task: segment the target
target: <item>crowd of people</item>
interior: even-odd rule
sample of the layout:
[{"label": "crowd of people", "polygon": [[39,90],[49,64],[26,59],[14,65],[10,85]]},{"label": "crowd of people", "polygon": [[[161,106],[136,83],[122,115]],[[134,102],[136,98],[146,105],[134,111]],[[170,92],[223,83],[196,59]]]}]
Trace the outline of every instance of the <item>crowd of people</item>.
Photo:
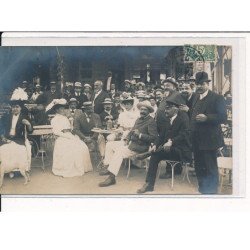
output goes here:
[{"label": "crowd of people", "polygon": [[[227,123],[227,114],[225,98],[211,90],[210,81],[206,72],[201,71],[188,79],[181,78],[176,81],[173,77],[168,77],[156,86],[135,81],[125,80],[122,90],[117,90],[116,85],[111,82],[104,83],[98,80],[91,84],[87,84],[66,82],[63,90],[58,91],[56,82],[50,82],[50,90],[43,90],[40,84],[36,84],[34,90],[28,87],[26,80],[14,91],[10,100],[11,111],[2,116],[0,123],[1,136],[0,147],[0,154],[1,166],[6,166],[5,169],[13,170],[17,163],[11,156],[11,152],[20,152],[24,156],[19,159],[19,165],[24,163],[26,172],[30,171],[30,153],[27,155],[27,141],[35,125],[51,125],[53,132],[56,137],[53,155],[52,173],[56,175],[66,177],[80,176],[85,173],[93,170],[90,152],[94,151],[102,158],[102,165],[99,174],[108,177],[98,185],[104,187],[115,185],[117,176],[124,159],[131,158],[137,162],[149,158],[149,165],[144,185],[136,192],[140,194],[154,190],[159,161],[168,160],[181,162],[175,167],[175,174],[182,174],[182,162],[194,163],[199,192],[203,194],[216,194],[218,190],[219,178],[217,160],[217,150],[223,146],[224,142],[221,125]],[[108,136],[98,132],[98,128],[113,131]],[[168,165],[161,178],[167,178],[171,176]]]}]

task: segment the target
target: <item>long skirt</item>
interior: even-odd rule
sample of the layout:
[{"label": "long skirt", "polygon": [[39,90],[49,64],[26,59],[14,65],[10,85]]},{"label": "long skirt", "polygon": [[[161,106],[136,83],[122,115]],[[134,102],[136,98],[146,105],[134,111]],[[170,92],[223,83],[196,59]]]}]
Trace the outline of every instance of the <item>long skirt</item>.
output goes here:
[{"label": "long skirt", "polygon": [[86,172],[92,171],[93,169],[90,157],[89,149],[88,149],[87,145],[76,136],[72,139],[62,138],[64,137],[58,137],[55,142],[54,150],[53,155],[53,161],[52,172],[56,175],[65,177],[69,177],[82,176]]},{"label": "long skirt", "polygon": [[5,173],[11,172],[11,171],[15,170],[24,169],[25,171],[29,171],[31,166],[31,147],[28,141],[26,141],[25,145],[21,145],[14,142],[13,142],[0,146],[0,161],[1,166]]}]

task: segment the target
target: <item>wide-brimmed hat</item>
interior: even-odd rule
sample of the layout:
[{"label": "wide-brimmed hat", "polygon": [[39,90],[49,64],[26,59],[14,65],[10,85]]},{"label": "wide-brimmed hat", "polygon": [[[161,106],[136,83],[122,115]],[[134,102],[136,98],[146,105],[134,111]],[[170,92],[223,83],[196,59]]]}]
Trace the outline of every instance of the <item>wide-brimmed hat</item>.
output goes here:
[{"label": "wide-brimmed hat", "polygon": [[128,98],[122,98],[120,99],[122,104],[128,103],[132,103],[133,104],[134,103],[134,99],[130,96],[126,97]]},{"label": "wide-brimmed hat", "polygon": [[20,105],[18,106],[23,107],[25,103],[26,103],[28,99],[28,95],[27,94],[22,88],[18,87],[18,88],[14,90],[10,99],[10,105]]},{"label": "wide-brimmed hat", "polygon": [[49,104],[48,105],[46,108],[46,112],[50,111],[54,111],[56,108],[60,107],[64,107],[68,104],[67,103],[66,99],[60,98],[62,99],[53,99],[53,101]]},{"label": "wide-brimmed hat", "polygon": [[112,98],[105,98],[104,102],[102,103],[105,104],[113,104],[112,100],[110,99]]},{"label": "wide-brimmed hat", "polygon": [[208,82],[212,81],[208,78],[208,74],[206,72],[202,71],[201,72],[197,72],[195,78],[195,83],[198,84],[202,84],[204,82]]},{"label": "wide-brimmed hat", "polygon": [[150,102],[148,101],[141,101],[143,102],[139,102],[137,105],[137,108],[140,109],[142,107],[146,107],[149,111],[151,113],[155,112],[154,111],[153,107],[152,107]]}]

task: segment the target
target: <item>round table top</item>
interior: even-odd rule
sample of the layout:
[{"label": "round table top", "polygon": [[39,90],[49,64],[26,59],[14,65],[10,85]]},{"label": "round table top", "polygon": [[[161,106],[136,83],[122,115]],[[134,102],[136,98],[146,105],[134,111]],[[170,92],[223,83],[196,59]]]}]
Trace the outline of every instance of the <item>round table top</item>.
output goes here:
[{"label": "round table top", "polygon": [[97,133],[104,134],[108,134],[115,133],[119,131],[119,129],[116,129],[114,128],[110,130],[98,128],[94,128],[90,131]]}]

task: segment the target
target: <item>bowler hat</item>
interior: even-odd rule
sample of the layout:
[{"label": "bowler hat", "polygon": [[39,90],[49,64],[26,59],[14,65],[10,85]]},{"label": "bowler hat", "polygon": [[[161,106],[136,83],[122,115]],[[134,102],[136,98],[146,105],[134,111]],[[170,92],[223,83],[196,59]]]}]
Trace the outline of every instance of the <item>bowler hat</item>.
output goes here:
[{"label": "bowler hat", "polygon": [[195,83],[198,84],[202,84],[204,82],[208,82],[212,81],[208,79],[208,74],[206,72],[202,71],[201,72],[197,72],[196,75]]}]

